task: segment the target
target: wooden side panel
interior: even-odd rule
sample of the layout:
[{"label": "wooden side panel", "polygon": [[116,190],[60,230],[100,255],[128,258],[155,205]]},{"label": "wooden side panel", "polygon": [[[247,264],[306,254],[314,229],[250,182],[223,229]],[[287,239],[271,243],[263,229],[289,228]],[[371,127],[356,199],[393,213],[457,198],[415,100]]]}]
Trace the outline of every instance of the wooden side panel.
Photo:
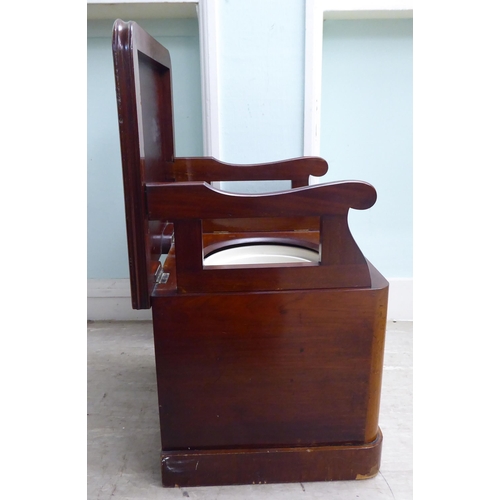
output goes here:
[{"label": "wooden side panel", "polygon": [[162,443],[162,450],[304,446],[366,442],[367,426],[377,425],[379,391],[373,397],[369,391],[379,387],[372,366],[374,362],[380,364],[382,359],[384,330],[373,332],[376,319],[387,298],[386,290],[344,289],[239,294],[179,295],[168,297],[154,297],[153,307]]}]

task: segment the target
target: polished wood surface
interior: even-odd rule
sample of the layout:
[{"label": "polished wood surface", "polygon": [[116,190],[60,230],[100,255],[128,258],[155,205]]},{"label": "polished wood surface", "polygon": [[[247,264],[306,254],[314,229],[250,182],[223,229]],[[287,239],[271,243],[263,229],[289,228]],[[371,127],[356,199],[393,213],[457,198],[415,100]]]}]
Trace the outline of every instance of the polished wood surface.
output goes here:
[{"label": "polished wood surface", "polygon": [[291,180],[294,187],[307,186],[310,175],[321,176],[327,172],[328,166],[324,159],[316,157],[303,157],[284,161],[250,165],[238,165],[225,163],[211,157],[201,158],[176,158],[171,168],[172,177],[178,181],[202,181],[206,182],[217,181],[232,181]]},{"label": "polished wood surface", "polygon": [[281,192],[248,195],[221,191],[203,182],[147,183],[146,188],[149,218],[153,220],[164,218],[168,214],[171,220],[199,218],[214,219],[220,218],[271,217],[298,217],[332,215],[346,215],[350,207],[359,210],[370,208],[376,202],[376,191],[369,183],[342,181],[332,183],[309,186]]},{"label": "polished wood surface", "polygon": [[[322,158],[299,158],[257,165],[231,165],[212,158],[175,158],[173,129],[171,67],[169,52],[135,23],[116,20],[113,30],[113,49],[121,145],[132,298],[132,306],[137,309],[152,307],[160,418],[162,479],[165,486],[184,486],[371,478],[379,469],[382,437],[378,424],[388,293],[388,283],[360,251],[348,227],[349,209],[368,210],[376,201],[376,190],[368,183],[351,180],[307,187],[309,175],[322,176],[328,167]],[[233,245],[259,244],[264,242],[295,245],[318,250],[319,262],[279,264],[203,266],[205,255]],[[232,180],[291,180],[292,189],[283,192],[249,195],[222,192],[208,183]]]}]

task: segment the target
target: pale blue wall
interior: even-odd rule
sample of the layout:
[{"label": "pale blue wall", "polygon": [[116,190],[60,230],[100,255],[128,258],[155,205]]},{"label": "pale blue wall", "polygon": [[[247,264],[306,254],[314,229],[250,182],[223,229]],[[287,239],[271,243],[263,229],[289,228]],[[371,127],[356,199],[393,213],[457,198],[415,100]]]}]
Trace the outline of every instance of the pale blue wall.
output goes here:
[{"label": "pale blue wall", "polygon": [[394,20],[358,20],[340,21],[328,20],[324,24],[323,68],[321,122],[321,155],[329,162],[329,172],[321,181],[352,179],[367,181],[374,185],[378,193],[377,203],[368,211],[351,211],[350,220],[351,231],[367,258],[388,278],[412,278],[412,19]]},{"label": "pale blue wall", "polygon": [[[219,33],[221,160],[238,163],[259,163],[303,156],[304,60],[304,45],[305,7],[304,0],[255,0],[251,1],[230,0],[220,2]],[[223,188],[248,192],[289,188],[290,182],[275,183],[255,183],[245,186],[240,183],[224,183]]]},{"label": "pale blue wall", "polygon": [[[119,139],[115,88],[111,48],[111,35],[113,20],[88,22],[88,70],[87,95],[88,117],[87,138],[88,164],[87,194],[88,198],[87,221],[87,274],[89,279],[108,279],[129,278]],[[176,154],[180,156],[202,156],[202,142],[201,85],[198,25],[197,19],[176,19],[172,20],[144,20],[139,23],[168,48],[171,54],[173,71],[174,107]]]}]

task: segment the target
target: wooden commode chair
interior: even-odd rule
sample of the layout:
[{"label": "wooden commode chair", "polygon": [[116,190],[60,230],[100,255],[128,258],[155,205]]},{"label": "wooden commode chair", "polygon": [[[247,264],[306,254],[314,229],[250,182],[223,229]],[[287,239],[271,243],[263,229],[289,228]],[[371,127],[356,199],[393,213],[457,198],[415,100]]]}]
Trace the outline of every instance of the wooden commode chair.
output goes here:
[{"label": "wooden commode chair", "polygon": [[[348,209],[368,209],[376,202],[376,190],[367,183],[350,181],[308,186],[309,175],[321,176],[328,170],[324,159],[310,157],[250,166],[229,165],[212,158],[177,158],[174,152],[171,65],[168,51],[134,23],[117,20],[112,32],[124,185],[132,302],[134,309],[152,308],[161,434],[161,467],[164,486],[188,486],[341,480],[373,477],[379,470],[382,440],[378,422],[388,291],[388,282],[365,258],[353,239],[347,224]],[[290,191],[255,195],[227,193],[211,187],[211,181],[287,180],[293,183]]]}]

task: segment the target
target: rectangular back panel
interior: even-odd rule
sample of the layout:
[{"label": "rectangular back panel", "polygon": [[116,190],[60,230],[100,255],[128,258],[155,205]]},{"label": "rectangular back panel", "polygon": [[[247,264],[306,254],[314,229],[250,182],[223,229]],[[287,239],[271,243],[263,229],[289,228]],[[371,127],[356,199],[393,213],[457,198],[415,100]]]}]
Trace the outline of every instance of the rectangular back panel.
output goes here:
[{"label": "rectangular back panel", "polygon": [[149,221],[147,216],[145,182],[164,182],[171,179],[168,172],[174,157],[174,135],[171,80],[171,65],[169,52],[135,23],[116,20],[113,30],[113,51],[123,172],[132,305],[136,309],[146,309],[150,307],[150,296],[155,283],[154,278],[162,250],[162,236],[167,221]]}]

